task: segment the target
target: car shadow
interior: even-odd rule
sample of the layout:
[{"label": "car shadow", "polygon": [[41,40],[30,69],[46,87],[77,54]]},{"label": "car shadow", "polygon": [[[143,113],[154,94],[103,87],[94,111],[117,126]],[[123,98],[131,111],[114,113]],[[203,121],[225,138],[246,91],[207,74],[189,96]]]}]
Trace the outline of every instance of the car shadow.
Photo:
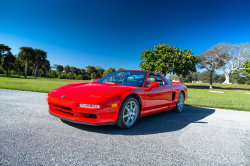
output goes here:
[{"label": "car shadow", "polygon": [[125,135],[142,135],[162,133],[169,132],[177,131],[182,129],[188,125],[192,123],[198,123],[201,125],[207,125],[207,121],[203,119],[209,116],[215,112],[215,109],[197,107],[187,106],[185,106],[183,112],[181,113],[176,113],[171,111],[167,111],[147,116],[139,118],[137,122],[133,128],[129,129],[121,129],[115,126],[92,126],[73,123],[63,120],[61,121],[64,123],[73,127],[83,130],[91,132],[102,133],[102,134]]}]

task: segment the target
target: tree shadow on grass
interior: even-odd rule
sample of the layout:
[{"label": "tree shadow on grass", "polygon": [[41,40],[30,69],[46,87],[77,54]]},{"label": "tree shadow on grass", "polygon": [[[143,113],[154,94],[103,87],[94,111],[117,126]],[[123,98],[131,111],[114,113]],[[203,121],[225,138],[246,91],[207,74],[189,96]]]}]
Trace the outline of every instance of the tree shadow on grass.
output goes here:
[{"label": "tree shadow on grass", "polygon": [[[246,90],[246,91],[250,90],[250,85],[249,88],[247,88],[243,87],[245,88],[235,87],[223,87],[213,86],[213,90],[217,90],[215,89],[220,90]],[[198,89],[209,89],[209,86],[201,86],[191,85],[187,85],[187,88]]]},{"label": "tree shadow on grass", "polygon": [[186,106],[183,111],[182,113],[176,113],[171,111],[167,111],[139,118],[139,119],[134,127],[130,129],[124,130],[119,128],[115,126],[91,126],[73,123],[66,121],[62,120],[62,122],[73,127],[83,130],[91,132],[102,133],[102,134],[125,135],[144,135],[161,133],[177,131],[182,129],[188,125],[192,123],[198,123],[201,125],[205,125],[209,122],[203,121],[199,121],[213,114],[216,111],[213,109],[197,107]]}]

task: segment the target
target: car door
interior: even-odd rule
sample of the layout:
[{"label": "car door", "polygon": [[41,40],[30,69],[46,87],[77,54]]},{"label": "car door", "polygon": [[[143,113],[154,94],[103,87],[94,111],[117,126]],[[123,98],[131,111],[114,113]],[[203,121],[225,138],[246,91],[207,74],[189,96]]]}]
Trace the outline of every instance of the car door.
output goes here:
[{"label": "car door", "polygon": [[[145,91],[144,96],[145,113],[156,111],[160,109],[167,108],[168,106],[172,101],[172,86],[167,84],[164,80],[160,75],[156,76],[152,76],[155,78],[155,82],[156,82],[160,83],[160,87],[158,87],[154,88],[149,91]],[[145,88],[147,88],[148,84],[148,81]],[[150,75],[148,78],[151,77]]]}]

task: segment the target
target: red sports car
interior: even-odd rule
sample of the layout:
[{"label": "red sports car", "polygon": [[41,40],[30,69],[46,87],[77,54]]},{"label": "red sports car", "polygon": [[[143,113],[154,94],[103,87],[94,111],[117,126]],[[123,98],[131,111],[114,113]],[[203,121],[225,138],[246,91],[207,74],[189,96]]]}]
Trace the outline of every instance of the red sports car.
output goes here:
[{"label": "red sports car", "polygon": [[184,101],[187,97],[187,87],[183,84],[178,82],[174,83],[171,82],[158,73],[154,72],[130,70],[122,70],[110,74],[100,79],[97,79],[96,82],[78,82],[65,85],[49,92],[47,100],[50,114],[51,114],[64,120],[76,123],[92,125],[112,125],[114,124],[121,128],[132,128],[139,117],[159,112],[173,109],[177,112],[182,112],[184,105]]}]

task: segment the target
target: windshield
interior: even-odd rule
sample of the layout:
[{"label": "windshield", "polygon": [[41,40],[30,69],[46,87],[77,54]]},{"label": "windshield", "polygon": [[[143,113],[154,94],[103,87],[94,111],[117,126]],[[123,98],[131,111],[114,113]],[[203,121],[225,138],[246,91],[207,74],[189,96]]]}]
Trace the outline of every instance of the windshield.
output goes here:
[{"label": "windshield", "polygon": [[119,71],[112,73],[104,77],[97,81],[97,82],[102,83],[108,83],[119,84],[133,86],[141,87],[142,86],[146,76],[147,72],[137,71]]}]

